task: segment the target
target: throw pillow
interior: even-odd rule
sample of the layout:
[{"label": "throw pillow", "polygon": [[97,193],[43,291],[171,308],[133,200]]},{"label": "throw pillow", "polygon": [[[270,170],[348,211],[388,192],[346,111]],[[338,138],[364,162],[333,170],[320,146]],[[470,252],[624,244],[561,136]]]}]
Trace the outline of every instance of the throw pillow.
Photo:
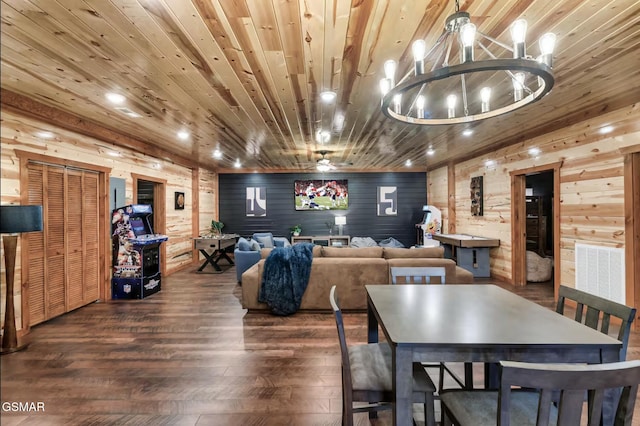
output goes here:
[{"label": "throw pillow", "polygon": [[255,239],[265,248],[273,248],[274,246],[272,237],[266,236],[255,236]]},{"label": "throw pillow", "polygon": [[260,251],[261,249],[259,242],[253,239],[252,238],[249,242],[251,247],[251,251]]},{"label": "throw pillow", "polygon": [[241,237],[238,239],[237,246],[240,251],[251,251],[251,245],[248,240],[242,237]]}]

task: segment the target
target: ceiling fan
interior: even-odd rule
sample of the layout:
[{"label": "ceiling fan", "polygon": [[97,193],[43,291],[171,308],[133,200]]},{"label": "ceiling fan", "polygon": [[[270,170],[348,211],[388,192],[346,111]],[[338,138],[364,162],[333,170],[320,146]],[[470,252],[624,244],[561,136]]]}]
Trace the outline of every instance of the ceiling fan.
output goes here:
[{"label": "ceiling fan", "polygon": [[322,156],[315,162],[315,167],[318,171],[323,172],[334,170],[338,167],[347,166],[351,166],[354,164],[349,162],[341,163],[336,163],[332,162],[328,157],[327,159],[327,154],[330,154],[334,151],[323,150],[315,151],[316,154],[320,154]]}]

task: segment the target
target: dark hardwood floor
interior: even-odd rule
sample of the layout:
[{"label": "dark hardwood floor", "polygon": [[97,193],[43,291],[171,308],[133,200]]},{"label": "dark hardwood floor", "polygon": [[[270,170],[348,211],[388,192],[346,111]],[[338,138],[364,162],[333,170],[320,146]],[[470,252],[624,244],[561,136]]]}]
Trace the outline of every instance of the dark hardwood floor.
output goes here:
[{"label": "dark hardwood floor", "polygon": [[[241,288],[236,284],[234,268],[222,274],[195,274],[195,268],[164,278],[161,292],[143,300],[96,303],[32,328],[31,344],[26,350],[1,357],[1,399],[3,404],[0,419],[2,426],[27,425],[339,425],[341,408],[340,359],[334,319],[330,313],[301,313],[288,317],[278,317],[267,314],[248,314],[240,307]],[[366,313],[345,313],[345,325],[349,343],[366,343]],[[506,284],[502,285],[546,307],[553,307],[553,296],[550,285],[532,285],[517,290]],[[44,411],[11,412],[9,402],[43,403]],[[640,359],[640,333],[633,333],[628,352],[628,359]],[[389,413],[385,411],[373,425],[391,425]],[[359,425],[370,424],[365,413],[356,418]]]}]

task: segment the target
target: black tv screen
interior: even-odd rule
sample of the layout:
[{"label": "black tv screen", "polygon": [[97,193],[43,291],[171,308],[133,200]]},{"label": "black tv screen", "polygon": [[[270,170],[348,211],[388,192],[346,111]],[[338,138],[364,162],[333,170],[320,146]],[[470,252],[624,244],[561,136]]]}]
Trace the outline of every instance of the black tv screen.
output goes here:
[{"label": "black tv screen", "polygon": [[304,211],[331,210],[348,210],[348,180],[321,180],[315,179],[313,180],[297,180],[294,182],[295,204],[295,210]]}]

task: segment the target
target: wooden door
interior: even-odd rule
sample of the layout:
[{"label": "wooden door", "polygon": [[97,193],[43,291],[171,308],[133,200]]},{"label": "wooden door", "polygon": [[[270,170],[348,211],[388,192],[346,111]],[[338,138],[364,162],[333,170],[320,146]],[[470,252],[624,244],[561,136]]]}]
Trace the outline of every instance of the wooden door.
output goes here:
[{"label": "wooden door", "polygon": [[28,245],[29,259],[28,269],[29,283],[28,293],[30,326],[37,324],[97,300],[100,294],[99,253],[99,173],[56,165],[36,163],[28,163],[28,179],[29,203],[43,204],[44,232],[29,235]]}]

